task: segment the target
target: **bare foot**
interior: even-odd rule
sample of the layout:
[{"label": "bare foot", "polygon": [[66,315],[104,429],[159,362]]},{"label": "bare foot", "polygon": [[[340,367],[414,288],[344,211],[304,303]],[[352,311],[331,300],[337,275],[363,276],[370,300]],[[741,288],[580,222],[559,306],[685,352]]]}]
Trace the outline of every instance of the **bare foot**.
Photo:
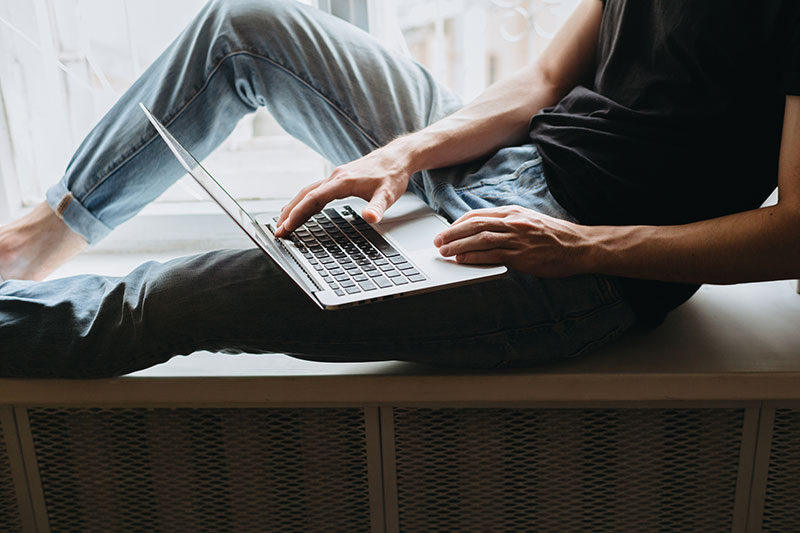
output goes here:
[{"label": "bare foot", "polygon": [[0,227],[0,276],[4,279],[19,279],[42,280],[57,268],[87,247],[86,241],[79,235],[71,230],[52,210],[47,203],[42,202],[29,213],[14,222]]}]

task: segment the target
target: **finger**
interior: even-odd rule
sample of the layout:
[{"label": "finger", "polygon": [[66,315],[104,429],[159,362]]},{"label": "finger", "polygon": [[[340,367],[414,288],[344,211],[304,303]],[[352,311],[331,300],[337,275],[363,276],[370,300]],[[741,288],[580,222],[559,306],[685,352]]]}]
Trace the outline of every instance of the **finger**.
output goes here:
[{"label": "finger", "polygon": [[503,217],[508,215],[509,209],[512,206],[502,206],[500,207],[481,208],[469,211],[453,222],[453,225],[458,224],[475,217]]},{"label": "finger", "polygon": [[475,251],[483,251],[497,249],[508,249],[513,248],[513,244],[508,240],[508,234],[496,233],[495,232],[482,232],[454,241],[439,248],[440,254],[445,257],[450,257],[458,254]]},{"label": "finger", "polygon": [[386,209],[394,203],[395,199],[394,195],[388,190],[384,188],[380,188],[375,191],[370,200],[368,205],[362,210],[362,216],[368,223],[377,223],[382,219]]},{"label": "finger", "polygon": [[325,180],[319,180],[302,188],[285,206],[281,208],[281,212],[278,219],[277,224],[279,226],[283,223],[293,208],[312,190],[320,186]]},{"label": "finger", "polygon": [[500,218],[480,217],[474,217],[466,221],[452,225],[437,235],[434,240],[434,245],[439,246],[446,244],[455,240],[470,236],[482,231],[507,232],[507,229]]},{"label": "finger", "polygon": [[331,201],[337,199],[355,195],[363,198],[365,193],[354,188],[356,181],[343,179],[326,181],[308,193],[293,207],[275,235],[281,237],[286,235],[307,221],[310,217],[319,212]]},{"label": "finger", "polygon": [[510,257],[507,250],[497,249],[499,250],[479,251],[469,252],[457,255],[455,260],[459,263],[466,264],[506,264]]}]

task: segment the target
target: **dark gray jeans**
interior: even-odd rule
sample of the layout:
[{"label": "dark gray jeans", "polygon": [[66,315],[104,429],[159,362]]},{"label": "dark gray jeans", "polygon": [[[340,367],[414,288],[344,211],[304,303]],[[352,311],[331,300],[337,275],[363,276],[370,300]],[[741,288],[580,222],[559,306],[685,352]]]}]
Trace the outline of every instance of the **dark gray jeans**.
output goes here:
[{"label": "dark gray jeans", "polygon": [[[324,361],[407,360],[446,365],[489,368],[574,356],[621,335],[635,321],[629,306],[620,298],[616,280],[599,275],[546,280],[513,272],[502,280],[337,311],[321,311],[259,250],[218,251],[159,264],[148,262],[124,277],[80,276],[43,282],[7,281],[0,284],[0,375],[26,377],[97,377],[123,374],[199,350],[260,353],[275,352]],[[48,191],[48,200],[71,228],[93,243],[136,213],[184,173],[136,105],[143,100],[197,156],[203,157],[220,144],[242,116],[264,104],[287,130],[336,164],[353,160],[401,134],[417,130],[459,108],[460,101],[416,63],[392,53],[357,28],[311,8],[290,1],[212,1],[94,128],[75,154],[62,180]],[[571,218],[549,193],[534,145],[504,148],[488,161],[419,173],[408,187],[450,220],[473,208],[517,204],[563,218]]]}]

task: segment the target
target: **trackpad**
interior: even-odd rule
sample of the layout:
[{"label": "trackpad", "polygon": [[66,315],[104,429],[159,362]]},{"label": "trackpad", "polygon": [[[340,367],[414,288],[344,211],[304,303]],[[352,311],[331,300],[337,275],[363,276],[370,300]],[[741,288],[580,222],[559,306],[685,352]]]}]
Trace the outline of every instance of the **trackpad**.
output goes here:
[{"label": "trackpad", "polygon": [[389,234],[390,238],[394,240],[409,252],[417,250],[421,250],[434,248],[433,240],[436,235],[448,227],[445,221],[434,215],[394,222],[384,223],[379,225],[382,231]]}]

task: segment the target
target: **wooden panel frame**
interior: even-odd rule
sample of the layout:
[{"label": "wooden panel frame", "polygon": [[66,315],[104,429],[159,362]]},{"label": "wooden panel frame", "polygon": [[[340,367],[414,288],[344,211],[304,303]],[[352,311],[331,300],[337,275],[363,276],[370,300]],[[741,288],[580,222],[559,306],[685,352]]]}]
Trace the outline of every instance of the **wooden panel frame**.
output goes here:
[{"label": "wooden panel frame", "polygon": [[367,462],[371,531],[377,533],[385,531],[383,472],[381,441],[381,429],[380,412],[378,407],[364,407],[363,412],[365,425]]},{"label": "wooden panel frame", "polygon": [[748,533],[757,533],[762,530],[763,510],[765,500],[767,480],[769,468],[772,436],[774,427],[775,407],[761,406],[758,435],[754,459],[753,471],[748,514]]},{"label": "wooden panel frame", "polygon": [[385,529],[386,533],[399,533],[398,490],[395,449],[394,412],[395,406],[382,406],[380,410],[382,448],[383,460],[383,478]]},{"label": "wooden panel frame", "polygon": [[43,488],[41,481],[34,443],[26,408],[17,406],[13,409],[17,425],[21,453],[24,464],[31,502],[32,509],[39,533],[50,533],[49,520]]},{"label": "wooden panel frame", "polygon": [[16,493],[18,510],[24,533],[36,532],[37,528],[34,516],[23,457],[21,451],[16,422],[12,406],[0,406],[0,422],[2,426],[6,452]]},{"label": "wooden panel frame", "polygon": [[742,430],[739,461],[731,532],[736,533],[744,533],[748,531],[748,519],[751,497],[752,481],[758,441],[761,408],[757,407],[745,408]]},{"label": "wooden panel frame", "polygon": [[764,402],[761,408],[758,437],[753,470],[753,479],[750,494],[748,525],[747,533],[760,533],[762,529],[763,515],[769,471],[773,432],[776,410],[785,408],[792,409],[800,409],[800,401],[789,401],[787,402]]},{"label": "wooden panel frame", "polygon": [[701,402],[732,401],[748,402],[800,400],[800,372],[777,372],[771,373],[692,374],[546,374],[423,375],[263,376],[256,377],[124,378],[93,380],[24,380],[0,379],[0,403],[23,405],[102,406],[121,404],[131,406],[226,405],[349,406],[384,404],[422,405],[449,402],[478,406],[528,402],[618,402],[689,401]]}]

